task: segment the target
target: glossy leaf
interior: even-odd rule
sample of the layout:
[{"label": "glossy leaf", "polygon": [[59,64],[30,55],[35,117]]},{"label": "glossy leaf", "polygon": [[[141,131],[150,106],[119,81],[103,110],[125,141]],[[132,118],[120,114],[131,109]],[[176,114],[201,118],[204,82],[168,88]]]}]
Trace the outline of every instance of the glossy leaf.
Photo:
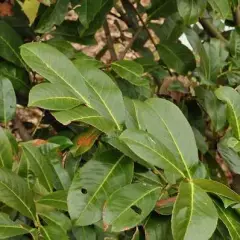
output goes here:
[{"label": "glossy leaf", "polygon": [[[114,151],[110,151],[102,154],[92,159],[83,166],[77,173],[74,178],[68,194],[68,207],[71,218],[74,221],[75,225],[84,226],[89,225],[98,221],[101,219],[101,214],[104,203],[109,196],[116,190],[128,184],[132,181],[133,173],[133,162],[129,159],[123,155],[118,152]],[[89,174],[91,174],[91,179],[89,179]]]},{"label": "glossy leaf", "polygon": [[174,206],[172,220],[172,228],[174,239],[178,240],[187,239],[191,239],[193,238],[198,240],[209,239],[212,235],[215,230],[217,225],[218,217],[217,211],[210,197],[199,187],[190,182],[183,182],[180,184],[179,193],[177,199]]},{"label": "glossy leaf", "polygon": [[178,10],[184,21],[186,25],[193,24],[197,22],[199,17],[201,16],[207,4],[207,0],[177,0]]},{"label": "glossy leaf", "polygon": [[107,133],[112,131],[115,127],[114,123],[110,120],[100,115],[99,113],[92,109],[84,106],[80,106],[73,109],[59,112],[53,112],[52,115],[60,122],[65,125],[67,125],[74,121],[75,122],[82,122],[90,125],[93,126],[103,132]]},{"label": "glossy leaf", "polygon": [[96,240],[96,234],[95,229],[91,226],[85,226],[83,227],[74,227],[72,231],[73,231],[74,237],[75,235],[76,240]]},{"label": "glossy leaf", "polygon": [[99,68],[103,67],[103,66],[102,62],[99,61],[92,57],[90,57],[81,52],[78,52],[75,57],[74,61],[73,62],[76,67],[83,65],[89,68]]},{"label": "glossy leaf", "polygon": [[66,233],[62,230],[60,226],[50,225],[48,226],[41,226],[40,228],[40,232],[42,236],[45,240],[57,240],[55,239],[67,240],[69,239]]},{"label": "glossy leaf", "polygon": [[24,62],[23,62],[19,53],[19,48],[23,43],[20,37],[11,26],[8,25],[5,21],[1,20],[0,23],[0,56],[8,61],[12,62],[13,63],[18,66],[22,67],[24,66]]},{"label": "glossy leaf", "polygon": [[234,211],[230,209],[226,209],[219,204],[217,203],[215,204],[218,211],[219,218],[220,218],[227,228],[231,237],[231,240],[236,240],[240,238],[240,230],[239,221],[239,217]]},{"label": "glossy leaf", "polygon": [[38,85],[37,85],[31,89],[29,96],[29,101],[28,105],[42,108],[50,110],[56,110],[58,111],[71,109],[81,104],[81,101],[67,88],[64,85],[58,84],[57,89],[55,84],[49,83],[43,83]]},{"label": "glossy leaf", "polygon": [[9,120],[13,120],[12,119],[15,114],[16,108],[16,98],[14,90],[11,82],[6,78],[1,78],[0,81],[0,122],[2,122],[6,125]]},{"label": "glossy leaf", "polygon": [[163,62],[170,68],[181,74],[185,74],[189,71],[193,71],[194,70],[196,66],[195,59],[191,51],[185,46],[179,43],[163,43],[159,45],[158,46],[158,51]]},{"label": "glossy leaf", "polygon": [[71,89],[71,90],[75,95],[77,97],[84,102],[88,104],[88,93],[83,77],[68,58],[52,46],[42,43],[29,43],[21,46],[21,55],[26,63],[35,71],[37,72],[52,83],[56,84],[60,83]]},{"label": "glossy leaf", "polygon": [[23,235],[29,233],[29,229],[27,228],[22,224],[13,221],[8,217],[10,216],[4,213],[0,213],[0,239],[8,239],[8,238],[20,235]]},{"label": "glossy leaf", "polygon": [[86,83],[89,89],[90,99],[90,106],[98,112],[104,117],[109,119],[113,121],[119,130],[122,129],[120,125],[124,122],[125,112],[123,98],[121,92],[117,86],[109,76],[102,71],[96,68],[87,69],[83,66],[78,66],[78,69],[84,77]]},{"label": "glossy leaf", "polygon": [[11,169],[12,168],[13,160],[13,154],[11,145],[7,136],[1,127],[0,128],[0,147],[1,145],[0,152],[0,166],[3,167]]},{"label": "glossy leaf", "polygon": [[172,153],[163,144],[149,134],[143,131],[131,130],[125,130],[121,136],[120,137],[121,140],[137,155],[147,162],[160,168],[172,173],[176,173],[182,177],[186,177],[184,172],[185,168],[186,167],[182,166],[182,163],[177,161]]},{"label": "glossy leaf", "polygon": [[220,18],[221,17],[224,19],[228,17],[231,13],[231,9],[229,1],[219,0],[208,0],[209,5],[210,4],[214,11],[215,11],[220,14]]},{"label": "glossy leaf", "polygon": [[103,213],[103,220],[106,227],[111,227],[112,232],[119,232],[133,227],[139,224],[153,209],[158,198],[160,193],[161,187],[152,186],[140,183],[131,184],[124,187],[113,193],[107,201]]},{"label": "glossy leaf", "polygon": [[26,143],[28,142],[22,144],[22,157],[27,163],[28,169],[30,169],[36,176],[39,180],[39,181],[47,190],[51,192],[52,191],[53,183],[53,171],[47,159],[40,151],[37,147],[35,147],[31,142]]},{"label": "glossy leaf", "polygon": [[24,179],[23,179],[15,174],[4,168],[0,168],[0,202],[2,202],[8,206],[18,211],[25,216],[26,216],[34,220],[35,220],[35,212],[36,214],[35,205],[33,199],[33,194],[31,190],[29,189],[27,184]]},{"label": "glossy leaf", "polygon": [[221,196],[225,197],[237,202],[240,202],[240,195],[239,195],[232,190],[230,188],[223,184],[219,182],[214,181],[209,179],[194,179],[193,182],[207,192],[214,193]]},{"label": "glossy leaf", "polygon": [[217,98],[227,103],[227,118],[230,125],[234,133],[234,135],[239,141],[240,139],[240,120],[239,122],[240,116],[240,107],[239,103],[240,101],[240,97],[239,93],[230,87],[224,86],[226,87],[221,87],[219,88],[215,91]]},{"label": "glossy leaf", "polygon": [[76,157],[81,155],[91,149],[95,142],[99,137],[101,133],[100,131],[94,128],[91,128],[77,136],[76,137],[74,141],[74,145],[70,150],[74,157]]},{"label": "glossy leaf", "polygon": [[44,33],[50,31],[51,31],[55,24],[56,25],[60,25],[64,20],[64,18],[68,10],[69,0],[57,0],[56,3],[51,5],[42,15],[37,26],[36,31],[36,32],[40,33]]},{"label": "glossy leaf", "polygon": [[36,202],[44,205],[46,205],[62,210],[67,211],[67,191],[63,191],[63,190],[61,191],[57,191],[42,197]]},{"label": "glossy leaf", "polygon": [[122,78],[128,81],[133,84],[138,86],[145,85],[146,83],[146,82],[142,77],[144,70],[142,66],[136,62],[127,60],[122,60],[114,62],[113,61],[112,66],[113,70]]},{"label": "glossy leaf", "polygon": [[[148,100],[145,102],[146,106],[139,109],[141,113],[142,119],[143,124],[146,126],[147,132],[153,136],[173,154],[176,160],[181,167],[185,170],[186,174],[190,177],[189,169],[198,163],[198,153],[195,140],[194,135],[190,126],[186,119],[182,113],[177,106],[166,100],[162,99],[153,98]],[[178,127],[181,126],[181,128]]]}]

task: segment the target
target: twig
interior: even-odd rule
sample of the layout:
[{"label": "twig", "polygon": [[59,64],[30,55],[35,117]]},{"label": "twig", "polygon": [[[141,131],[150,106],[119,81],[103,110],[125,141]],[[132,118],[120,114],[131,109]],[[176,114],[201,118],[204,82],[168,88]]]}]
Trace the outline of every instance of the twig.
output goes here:
[{"label": "twig", "polygon": [[118,58],[115,50],[114,47],[113,39],[112,39],[110,31],[107,20],[106,20],[103,25],[104,30],[105,32],[108,48],[111,56],[111,60],[114,61],[116,61]]},{"label": "twig", "polygon": [[143,29],[143,27],[140,27],[135,34],[126,47],[124,51],[120,54],[119,58],[120,60],[124,59],[124,58],[128,51],[132,46],[134,42],[137,38],[140,33]]},{"label": "twig", "polygon": [[223,42],[225,43],[229,43],[228,42],[217,29],[208,19],[204,18],[200,18],[199,21],[202,26],[211,37],[213,37],[217,38]]},{"label": "twig", "polygon": [[15,130],[17,130],[20,136],[23,141],[29,141],[33,139],[30,134],[29,134],[27,130],[21,121],[17,114],[16,115],[13,121],[13,126]]},{"label": "twig", "polygon": [[174,203],[176,201],[176,197],[171,197],[171,198],[159,200],[156,204],[156,207],[162,207],[169,204],[170,203]]}]

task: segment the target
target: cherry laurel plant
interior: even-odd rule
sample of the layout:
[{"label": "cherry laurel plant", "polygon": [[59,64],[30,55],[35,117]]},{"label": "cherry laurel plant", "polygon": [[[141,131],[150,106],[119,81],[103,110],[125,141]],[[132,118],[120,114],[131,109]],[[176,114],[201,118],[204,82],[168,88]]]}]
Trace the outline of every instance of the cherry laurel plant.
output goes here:
[{"label": "cherry laurel plant", "polygon": [[240,2],[236,0],[44,0],[5,1],[0,2],[0,200],[0,239],[25,240],[29,239],[64,240],[118,240],[209,240],[240,240],[240,197],[239,192],[240,154]]}]

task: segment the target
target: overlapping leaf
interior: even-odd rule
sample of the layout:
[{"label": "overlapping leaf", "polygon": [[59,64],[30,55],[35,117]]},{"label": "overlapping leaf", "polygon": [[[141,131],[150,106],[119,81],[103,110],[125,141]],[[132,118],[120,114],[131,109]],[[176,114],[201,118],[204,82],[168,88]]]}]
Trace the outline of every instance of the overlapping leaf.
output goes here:
[{"label": "overlapping leaf", "polygon": [[[118,152],[114,151],[110,151],[97,156],[92,159],[81,168],[75,176],[71,186],[69,190],[68,197],[68,207],[71,218],[74,221],[75,225],[84,226],[89,225],[98,221],[101,219],[102,210],[104,203],[109,196],[116,190],[130,183],[132,179],[133,175],[133,162],[128,158]],[[93,177],[89,178],[90,174]]]},{"label": "overlapping leaf", "polygon": [[112,232],[119,232],[133,227],[137,225],[151,212],[154,207],[157,200],[160,194],[161,187],[157,186],[153,186],[140,183],[134,183],[136,184],[131,184],[124,187],[113,193],[107,201],[104,210],[103,215],[103,219],[104,223],[107,227],[111,227]]},{"label": "overlapping leaf", "polygon": [[52,110],[59,110],[57,111],[71,109],[81,104],[81,101],[67,88],[64,85],[58,84],[57,89],[55,84],[49,83],[42,83],[32,88],[29,95],[29,101],[28,105],[31,106],[41,107],[42,108]]},{"label": "overlapping leaf", "polygon": [[172,221],[172,225],[173,237],[177,240],[190,239],[194,238],[200,240],[206,240],[210,238],[215,230],[217,225],[218,217],[217,211],[212,201],[208,195],[199,187],[195,185],[191,182],[181,182],[179,190],[179,194],[175,203],[173,212]]},{"label": "overlapping leaf", "polygon": [[41,226],[40,228],[40,232],[43,238],[47,240],[57,240],[55,239],[67,240],[69,239],[66,233],[62,230],[60,226],[52,225],[48,225],[50,226]]},{"label": "overlapping leaf", "polygon": [[89,104],[88,97],[88,91],[84,81],[83,77],[80,73],[74,66],[72,62],[63,54],[53,47],[49,45],[42,43],[29,43],[21,46],[21,55],[26,63],[35,71],[37,72],[52,83],[56,84],[60,83],[71,89],[72,92],[81,100],[85,103]]}]

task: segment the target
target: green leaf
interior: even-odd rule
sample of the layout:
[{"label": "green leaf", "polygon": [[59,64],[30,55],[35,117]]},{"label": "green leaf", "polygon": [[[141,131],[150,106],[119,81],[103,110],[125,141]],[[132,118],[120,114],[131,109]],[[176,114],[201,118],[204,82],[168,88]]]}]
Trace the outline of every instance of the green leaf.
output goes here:
[{"label": "green leaf", "polygon": [[142,77],[144,70],[142,66],[136,62],[128,60],[122,60],[114,62],[113,61],[112,66],[113,70],[122,78],[128,81],[134,85],[140,86],[145,85],[146,85],[146,82]]},{"label": "green leaf", "polygon": [[6,78],[1,78],[0,81],[0,122],[2,122],[5,124],[12,119],[15,114],[16,108],[16,98],[15,94],[11,81],[10,81]]},{"label": "green leaf", "polygon": [[51,192],[52,191],[53,183],[53,171],[49,162],[47,158],[42,154],[38,148],[34,146],[31,142],[24,142],[26,143],[22,143],[22,158],[27,162],[27,166],[35,175],[38,179],[41,184],[49,191]]},{"label": "green leaf", "polygon": [[71,218],[74,221],[75,225],[84,226],[89,225],[96,222],[100,220],[102,215],[102,210],[104,203],[109,196],[116,190],[128,184],[132,181],[133,173],[133,162],[128,158],[116,151],[109,151],[95,157],[85,164],[77,173],[74,178],[68,194],[68,207]]},{"label": "green leaf", "polygon": [[60,226],[52,225],[48,225],[50,226],[41,226],[40,228],[40,232],[44,240],[57,240],[55,239],[67,240],[69,239],[66,233],[62,230]]},{"label": "green leaf", "polygon": [[193,54],[187,47],[180,43],[163,43],[157,46],[157,48],[161,58],[166,65],[170,68],[181,74],[186,74],[188,71],[192,71],[196,68],[196,64],[195,59]]},{"label": "green leaf", "polygon": [[73,145],[73,143],[68,137],[57,135],[59,136],[54,136],[49,138],[48,141],[50,143],[54,143],[59,145],[60,150],[66,150],[64,149],[68,148]]},{"label": "green leaf", "polygon": [[194,134],[196,141],[197,146],[199,150],[202,154],[205,154],[208,150],[209,149],[208,144],[206,141],[206,139],[201,133],[199,130],[193,127],[192,129],[193,129]]},{"label": "green leaf", "polygon": [[96,240],[96,233],[93,227],[89,226],[84,226],[86,227],[74,227],[72,231],[73,231],[74,237],[75,235],[76,240]]},{"label": "green leaf", "polygon": [[217,194],[218,195],[228,198],[237,202],[240,202],[240,195],[239,195],[232,190],[230,188],[223,184],[219,182],[214,181],[209,179],[194,179],[193,182],[204,190],[204,191]]},{"label": "green leaf", "polygon": [[148,218],[144,224],[145,235],[147,240],[158,240],[162,239],[167,240],[173,240],[171,228],[171,220],[169,217],[154,215],[153,213],[152,215],[148,217]]},{"label": "green leaf", "polygon": [[0,22],[0,56],[8,61],[12,62],[13,63],[18,66],[22,67],[25,66],[25,65],[20,56],[19,52],[19,48],[23,43],[20,37],[11,26],[10,26],[5,22],[2,19]]},{"label": "green leaf", "polygon": [[26,216],[34,220],[35,220],[35,213],[36,215],[35,205],[33,199],[33,194],[31,190],[29,189],[27,184],[24,179],[23,179],[15,174],[6,169],[2,168],[0,168],[0,201],[7,205],[8,206],[18,211],[25,216]]},{"label": "green leaf", "polygon": [[90,150],[94,144],[101,134],[102,133],[98,130],[94,128],[90,128],[79,135],[74,139],[74,145],[70,150],[74,157],[80,156],[81,155],[86,152]]},{"label": "green leaf", "polygon": [[220,14],[220,18],[226,19],[228,16],[232,14],[232,13],[229,1],[221,0],[208,0],[208,2],[216,13]]},{"label": "green leaf", "polygon": [[182,162],[178,162],[175,158],[175,156],[170,152],[168,148],[152,136],[146,132],[138,130],[125,130],[120,137],[120,140],[124,141],[125,144],[137,155],[147,162],[164,170],[168,172],[175,173],[181,176],[181,177],[185,177],[185,173],[184,172],[185,168],[182,164]]},{"label": "green leaf", "polygon": [[13,154],[11,145],[7,136],[1,127],[0,128],[0,147],[1,145],[0,152],[0,167],[3,167],[11,169],[12,168],[13,160]]},{"label": "green leaf", "polygon": [[180,240],[187,239],[196,239],[201,240],[210,238],[215,230],[217,225],[218,217],[217,211],[212,201],[208,195],[199,187],[195,185],[191,182],[183,182],[180,184],[179,193],[177,199],[174,206],[172,220],[172,228],[174,239]]},{"label": "green leaf", "polygon": [[205,0],[177,0],[177,4],[180,16],[184,19],[185,24],[188,25],[193,24],[197,22],[199,17],[202,15],[206,7],[207,3],[207,1]]},{"label": "green leaf", "polygon": [[88,67],[89,68],[100,68],[104,66],[103,63],[93,58],[88,56],[81,52],[78,52],[76,55],[74,60],[73,61],[74,65],[78,68],[78,66],[79,66],[83,65]]},{"label": "green leaf", "polygon": [[122,129],[120,125],[124,122],[125,113],[124,104],[122,94],[120,90],[110,77],[102,71],[96,68],[92,68],[88,69],[83,66],[78,66],[78,69],[84,77],[86,83],[89,88],[90,98],[90,106],[98,112],[103,116],[113,121],[119,130]]},{"label": "green leaf", "polygon": [[72,225],[70,219],[64,214],[59,211],[46,211],[42,212],[38,212],[38,213],[43,220],[49,225],[55,225],[62,228],[61,229],[65,232],[66,232],[72,228]]},{"label": "green leaf", "polygon": [[10,216],[4,213],[0,213],[0,239],[8,239],[8,238],[20,235],[23,235],[29,233],[29,229],[27,228],[22,224],[13,221],[8,217]]},{"label": "green leaf", "polygon": [[81,101],[74,95],[75,94],[63,85],[59,84],[58,83],[57,89],[55,84],[49,83],[41,83],[43,84],[39,84],[32,88],[29,94],[29,101],[28,105],[42,108],[50,110],[66,110],[71,109],[81,104]]},{"label": "green leaf", "polygon": [[21,68],[16,67],[13,65],[7,62],[4,62],[4,61],[0,63],[0,76],[4,77],[10,80],[16,92],[19,93],[25,94],[27,93],[29,89],[29,85],[27,73]]},{"label": "green leaf", "polygon": [[152,19],[159,19],[159,17],[166,17],[177,11],[176,1],[174,0],[155,0],[151,2],[153,3],[152,4],[151,8],[149,8],[147,12],[148,12],[149,17],[147,18]]},{"label": "green leaf", "polygon": [[67,211],[67,193],[68,195],[67,191],[61,190],[62,191],[57,191],[45,196],[44,196],[37,201],[37,203],[53,207],[57,209],[58,209],[62,210]]},{"label": "green leaf", "polygon": [[139,224],[153,209],[160,194],[161,187],[152,186],[140,183],[134,183],[136,184],[131,184],[124,187],[120,189],[113,193],[107,201],[104,210],[103,215],[103,219],[104,223],[107,227],[111,226],[111,230],[114,232],[119,232],[133,227]]},{"label": "green leaf", "polygon": [[74,66],[70,60],[64,55],[52,46],[42,43],[28,43],[21,46],[21,55],[26,63],[35,71],[37,72],[52,83],[56,84],[60,83],[70,88],[74,95],[84,102],[88,104],[88,91],[84,82],[83,76],[81,74]]},{"label": "green leaf", "polygon": [[239,140],[240,140],[240,107],[239,103],[240,101],[240,97],[239,93],[232,88],[230,87],[229,87],[226,86],[218,88],[215,92],[216,96],[222,101],[226,102],[227,106],[227,117],[229,124],[231,127],[233,131],[235,137]]},{"label": "green leaf", "polygon": [[60,25],[64,20],[66,14],[68,10],[69,0],[57,0],[55,4],[51,5],[42,15],[38,23],[36,30],[36,32],[40,33],[44,33],[52,30],[52,28],[56,25]]},{"label": "green leaf", "polygon": [[239,216],[231,209],[226,209],[219,204],[217,203],[215,203],[216,209],[217,207],[219,217],[225,225],[227,228],[231,237],[231,240],[236,240],[240,239],[240,233]]},{"label": "green leaf", "polygon": [[172,103],[163,99],[153,98],[149,99],[145,102],[145,106],[143,106],[138,110],[141,112],[142,124],[146,126],[147,132],[153,136],[173,154],[178,164],[182,166],[188,177],[191,178],[191,174],[189,169],[194,166],[198,163],[198,152],[196,144],[194,135],[192,129],[180,109]]},{"label": "green leaf", "polygon": [[75,56],[75,50],[73,46],[68,42],[60,38],[53,38],[45,42],[46,43],[56,48],[66,56],[71,59],[72,58]]},{"label": "green leaf", "polygon": [[162,183],[159,177],[160,176],[158,176],[151,171],[149,170],[145,171],[141,171],[135,170],[134,174],[134,178],[136,182],[140,182],[145,183],[152,185],[162,185]]},{"label": "green leaf", "polygon": [[226,122],[226,105],[224,104],[219,100],[217,98],[213,91],[205,89],[202,87],[198,87],[194,89],[198,100],[209,116],[211,120],[211,128],[216,132],[220,131],[225,126]]},{"label": "green leaf", "polygon": [[92,109],[84,106],[80,106],[73,109],[59,112],[52,112],[52,114],[57,120],[58,121],[65,125],[67,125],[74,121],[77,122],[82,122],[90,125],[93,126],[103,132],[107,133],[113,131],[115,127],[115,124],[110,120],[100,115],[99,113]]}]

